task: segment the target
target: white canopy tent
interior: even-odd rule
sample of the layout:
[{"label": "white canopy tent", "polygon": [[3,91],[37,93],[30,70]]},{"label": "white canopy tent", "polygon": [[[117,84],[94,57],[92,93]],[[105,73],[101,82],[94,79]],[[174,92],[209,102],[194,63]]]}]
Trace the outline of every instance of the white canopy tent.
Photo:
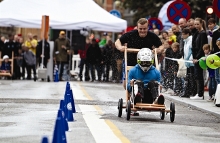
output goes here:
[{"label": "white canopy tent", "polygon": [[0,3],[0,26],[12,26],[26,28],[40,28],[41,26],[42,15],[48,15],[50,20],[50,27],[53,29],[58,29],[77,30],[81,29],[86,28],[98,31],[115,32],[120,32],[126,29],[127,23],[125,20],[115,17],[95,3],[93,0],[5,0]]}]

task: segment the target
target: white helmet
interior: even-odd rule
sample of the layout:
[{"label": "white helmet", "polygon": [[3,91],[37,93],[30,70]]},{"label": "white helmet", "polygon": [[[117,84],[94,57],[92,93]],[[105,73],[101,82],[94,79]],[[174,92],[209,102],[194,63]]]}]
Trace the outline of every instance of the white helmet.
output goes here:
[{"label": "white helmet", "polygon": [[150,69],[152,65],[154,60],[154,56],[152,52],[149,48],[143,48],[138,52],[137,57],[137,62],[141,69],[145,72],[146,72]]},{"label": "white helmet", "polygon": [[4,55],[3,58],[3,60],[8,59],[9,59],[9,56],[8,55]]}]

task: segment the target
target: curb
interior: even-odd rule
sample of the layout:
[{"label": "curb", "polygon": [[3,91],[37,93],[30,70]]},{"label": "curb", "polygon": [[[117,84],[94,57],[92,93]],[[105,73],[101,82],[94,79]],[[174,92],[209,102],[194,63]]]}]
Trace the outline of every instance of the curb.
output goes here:
[{"label": "curb", "polygon": [[191,107],[189,108],[194,109],[199,110],[199,111],[208,113],[218,118],[220,118],[220,114],[207,110],[197,106],[191,104],[185,103],[185,102],[174,99],[166,95],[165,94],[165,98],[170,101],[173,101],[175,104],[175,102],[184,106]]}]

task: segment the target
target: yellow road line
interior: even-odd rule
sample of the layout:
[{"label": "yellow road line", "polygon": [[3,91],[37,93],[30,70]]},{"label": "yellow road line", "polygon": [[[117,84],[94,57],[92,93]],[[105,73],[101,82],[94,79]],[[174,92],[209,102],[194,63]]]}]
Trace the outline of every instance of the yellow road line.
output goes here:
[{"label": "yellow road line", "polygon": [[79,84],[81,88],[81,90],[85,96],[88,100],[93,100],[93,99],[86,91],[80,83]]},{"label": "yellow road line", "polygon": [[114,134],[120,139],[122,143],[130,143],[130,142],[121,132],[114,123],[113,123],[109,120],[105,120],[106,124],[110,127]]},{"label": "yellow road line", "polygon": [[[106,123],[110,128],[115,135],[120,139],[122,143],[130,143],[129,139],[126,138],[117,127],[114,123],[109,120],[105,120]],[[86,91],[80,83],[79,84],[80,86],[82,91],[88,100],[93,100],[93,99]],[[97,110],[99,114],[103,114],[103,112],[99,106],[98,105],[94,105],[95,109]]]}]

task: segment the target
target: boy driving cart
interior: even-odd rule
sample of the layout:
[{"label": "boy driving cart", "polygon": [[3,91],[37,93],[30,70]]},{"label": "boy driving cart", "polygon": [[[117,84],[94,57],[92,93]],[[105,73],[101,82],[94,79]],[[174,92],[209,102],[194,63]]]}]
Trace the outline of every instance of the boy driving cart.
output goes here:
[{"label": "boy driving cart", "polygon": [[[163,95],[159,95],[160,77],[160,72],[153,66],[154,56],[152,52],[149,48],[143,48],[138,52],[137,57],[137,64],[131,69],[130,70],[128,74],[128,78],[127,89],[130,94],[133,92],[134,104],[137,103],[141,103],[158,104],[163,105],[165,100]],[[133,86],[134,91],[132,89]]]}]

